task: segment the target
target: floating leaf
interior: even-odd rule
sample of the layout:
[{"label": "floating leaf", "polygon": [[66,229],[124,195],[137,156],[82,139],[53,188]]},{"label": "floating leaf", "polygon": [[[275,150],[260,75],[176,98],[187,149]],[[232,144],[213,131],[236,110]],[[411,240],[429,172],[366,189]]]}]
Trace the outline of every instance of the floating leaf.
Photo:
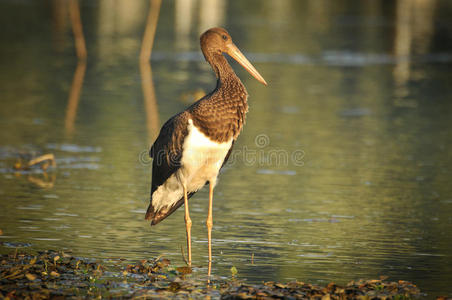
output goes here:
[{"label": "floating leaf", "polygon": [[327,295],[323,295],[321,299],[322,300],[330,300],[331,299],[330,294],[325,294]]},{"label": "floating leaf", "polygon": [[37,278],[37,276],[33,274],[29,273],[26,273],[25,275],[28,280],[33,281]]},{"label": "floating leaf", "polygon": [[58,277],[61,275],[59,273],[55,271],[51,271],[50,274],[50,275],[54,277]]},{"label": "floating leaf", "polygon": [[182,266],[184,267],[179,267],[175,269],[180,273],[185,274],[183,275],[187,274],[191,274],[192,272],[192,268],[187,266]]},{"label": "floating leaf", "polygon": [[238,273],[238,272],[235,266],[232,266],[230,270],[233,277],[234,276]]}]

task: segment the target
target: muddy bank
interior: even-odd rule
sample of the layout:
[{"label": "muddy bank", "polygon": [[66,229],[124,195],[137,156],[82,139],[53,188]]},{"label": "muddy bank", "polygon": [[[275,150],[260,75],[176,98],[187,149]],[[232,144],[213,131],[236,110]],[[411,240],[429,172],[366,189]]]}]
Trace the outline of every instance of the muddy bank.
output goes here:
[{"label": "muddy bank", "polygon": [[208,283],[207,278],[203,279],[192,273],[191,269],[187,267],[176,268],[171,265],[170,261],[164,258],[158,258],[154,260],[144,260],[131,264],[126,264],[119,259],[108,263],[77,257],[61,251],[47,251],[34,253],[16,252],[0,256],[0,296],[11,299],[20,298],[42,299],[51,298],[79,298],[84,297],[93,298],[97,297],[110,298],[201,298],[244,299],[262,299],[273,298],[296,299],[403,299],[418,298],[422,296],[421,292],[414,284],[405,281],[391,282],[384,278],[372,280],[351,282],[343,286],[332,283],[322,287],[301,282],[280,283],[274,282],[267,282],[260,285],[246,284],[232,278],[228,280],[212,280]]}]

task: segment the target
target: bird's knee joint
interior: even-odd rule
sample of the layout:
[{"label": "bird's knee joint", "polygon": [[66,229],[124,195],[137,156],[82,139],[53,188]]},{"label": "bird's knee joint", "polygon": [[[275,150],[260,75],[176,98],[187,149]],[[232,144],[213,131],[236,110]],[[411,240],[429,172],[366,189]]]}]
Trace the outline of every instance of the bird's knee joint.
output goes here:
[{"label": "bird's knee joint", "polygon": [[212,228],[213,224],[213,223],[212,219],[208,219],[207,218],[206,223],[207,228]]},{"label": "bird's knee joint", "polygon": [[192,223],[191,219],[189,218],[185,218],[185,222],[188,227],[191,227]]}]

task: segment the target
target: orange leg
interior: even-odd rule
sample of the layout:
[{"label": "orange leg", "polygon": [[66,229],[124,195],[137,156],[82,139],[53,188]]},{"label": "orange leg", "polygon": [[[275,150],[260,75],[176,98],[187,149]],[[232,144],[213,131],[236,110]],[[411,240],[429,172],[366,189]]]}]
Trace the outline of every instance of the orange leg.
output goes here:
[{"label": "orange leg", "polygon": [[186,231],[187,239],[187,243],[188,261],[188,265],[191,266],[191,230],[192,222],[189,215],[188,199],[187,194],[186,186],[184,184],[183,188],[184,192],[184,196],[185,216]]},{"label": "orange leg", "polygon": [[212,183],[210,183],[209,186],[209,201],[208,214],[206,222],[206,224],[208,232],[208,251],[209,263],[208,274],[210,277],[211,270],[211,266],[212,256],[211,252],[212,248],[211,243],[211,232],[213,224],[212,212],[213,198],[213,191],[214,187]]},{"label": "orange leg", "polygon": [[211,269],[211,261],[209,261],[208,264],[208,277],[207,282],[209,285],[210,281]]}]

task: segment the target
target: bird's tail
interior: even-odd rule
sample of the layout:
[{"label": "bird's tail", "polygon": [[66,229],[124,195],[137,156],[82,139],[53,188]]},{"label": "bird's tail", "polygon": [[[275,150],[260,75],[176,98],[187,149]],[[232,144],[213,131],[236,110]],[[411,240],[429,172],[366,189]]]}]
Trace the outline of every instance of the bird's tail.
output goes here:
[{"label": "bird's tail", "polygon": [[146,215],[145,216],[145,220],[153,220],[153,219],[155,215],[154,207],[153,207],[152,203],[150,203],[147,209]]},{"label": "bird's tail", "polygon": [[[145,216],[145,220],[151,221],[151,225],[156,225],[170,215],[177,209],[182,205],[184,204],[184,199],[183,197],[180,199],[175,203],[171,206],[165,206],[160,208],[156,211],[152,203],[152,198],[149,205]],[[192,192],[187,195],[189,200],[189,198],[196,192]]]}]

